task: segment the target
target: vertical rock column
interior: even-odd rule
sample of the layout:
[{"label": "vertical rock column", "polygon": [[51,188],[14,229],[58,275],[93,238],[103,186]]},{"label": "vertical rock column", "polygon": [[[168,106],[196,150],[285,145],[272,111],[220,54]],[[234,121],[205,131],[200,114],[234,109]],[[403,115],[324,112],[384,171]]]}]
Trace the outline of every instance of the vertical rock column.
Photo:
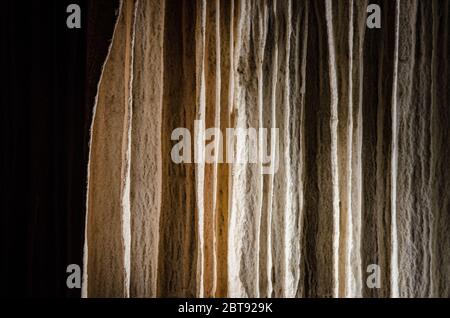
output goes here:
[{"label": "vertical rock column", "polygon": [[[205,170],[204,191],[202,194],[204,198],[204,211],[205,215],[203,224],[204,230],[205,249],[204,258],[204,297],[214,297],[217,284],[217,264],[218,260],[217,249],[217,225],[215,221],[217,219],[218,191],[218,171],[219,147],[221,147],[220,131],[216,131],[220,127],[221,103],[220,105],[221,93],[221,54],[220,21],[221,10],[219,0],[207,1],[205,5],[205,21],[204,25],[205,31],[204,59],[205,107],[205,116],[204,123],[206,129],[211,128],[215,128],[216,134],[213,136],[205,134],[203,141],[212,147],[206,147],[205,152],[205,160],[208,159],[205,163]],[[213,162],[209,162],[209,158],[214,158]]]},{"label": "vertical rock column", "polygon": [[338,284],[336,293],[340,297],[360,297],[362,291],[361,252],[360,248],[361,238],[361,219],[362,167],[361,162],[362,140],[362,99],[363,77],[363,49],[366,26],[366,15],[367,1],[340,1],[336,6],[333,2],[333,22],[334,35],[337,84],[338,94],[338,118],[337,137],[338,143],[337,152],[338,164],[339,200],[340,215],[339,224],[339,245]]},{"label": "vertical rock column", "polygon": [[129,195],[130,179],[130,160],[131,104],[131,95],[130,91],[132,66],[134,11],[134,1],[128,0],[121,4],[120,10],[109,53],[103,69],[97,95],[91,132],[91,146],[88,173],[88,193],[87,206],[83,296],[96,297],[129,297],[130,267],[130,199]]},{"label": "vertical rock column", "polygon": [[194,1],[166,1],[165,8],[163,70],[163,104],[161,132],[162,154],[162,190],[161,197],[160,232],[158,262],[157,296],[166,297],[193,297],[198,295],[199,286],[198,275],[198,212],[199,206],[197,201],[196,188],[198,174],[194,164],[178,164],[172,161],[171,152],[173,143],[171,139],[172,131],[179,127],[187,128],[191,133],[191,140],[194,136],[194,121],[196,117],[198,97],[197,84],[196,43],[197,39],[196,26],[198,7]]},{"label": "vertical rock column", "polygon": [[[216,258],[215,267],[215,272],[216,278],[214,292],[216,297],[223,297],[227,296],[228,288],[228,222],[229,218],[231,170],[226,161],[228,150],[224,144],[225,140],[222,138],[221,142],[222,152],[222,159],[219,163],[217,169],[217,179],[216,200],[214,217],[215,235],[215,245],[214,249]],[[234,12],[235,7],[234,0],[228,1],[220,1],[219,8],[219,39],[220,57],[216,57],[216,63],[220,62],[220,104],[215,106],[220,107],[219,118],[219,127],[221,132],[225,132],[227,128],[231,127],[231,113],[233,98],[233,93],[234,81],[232,67],[233,63],[234,45],[234,29],[235,25]]]},{"label": "vertical rock column", "polygon": [[333,54],[334,48],[334,32],[332,28],[331,2],[323,1],[309,1],[309,7],[307,56],[306,65],[305,120],[304,132],[305,150],[305,175],[304,179],[305,203],[305,213],[303,223],[303,229],[302,250],[306,253],[303,261],[305,297],[331,297],[336,295],[338,283],[337,268],[339,206],[334,202],[339,194],[336,191],[337,182],[336,167],[337,120],[336,116],[337,106],[336,77]]},{"label": "vertical rock column", "polygon": [[[261,177],[259,168],[257,164],[244,163],[256,154],[254,150],[258,151],[257,136],[240,134],[234,140],[233,150],[234,162],[232,166],[231,204],[229,214],[228,259],[228,292],[231,297],[259,297],[259,228],[261,204]],[[236,5],[237,15],[237,26],[235,44],[233,72],[234,76],[234,95],[232,113],[235,128],[244,129],[251,127],[259,127],[260,113],[260,102],[258,98],[258,87],[261,76],[261,62],[257,55],[261,53],[263,41],[258,41],[263,35],[260,28],[256,27],[257,21],[263,19],[255,1],[238,1]]]},{"label": "vertical rock column", "polygon": [[162,182],[162,141],[161,137],[163,100],[163,60],[165,1],[157,0],[139,0],[137,4],[135,22],[134,55],[132,95],[133,99],[132,107],[133,111],[131,137],[131,190],[131,275],[130,296],[145,297],[155,297],[157,293],[158,264]]},{"label": "vertical rock column", "polygon": [[[396,47],[399,9],[395,1],[380,1],[375,3],[383,8],[381,19],[382,28],[366,29],[365,34],[364,45],[362,103],[362,163],[361,246],[361,263],[363,275],[362,290],[362,297],[389,297],[391,289],[391,248],[393,243],[392,236],[391,222],[395,216],[395,208],[392,207],[391,198],[396,181],[392,177],[392,162],[393,123],[392,114],[395,106],[396,72]],[[380,288],[374,288],[367,285],[367,278],[373,266],[376,266]]]},{"label": "vertical rock column", "polygon": [[450,232],[448,228],[450,223],[450,171],[449,167],[450,153],[450,110],[450,35],[450,1],[445,0],[432,3],[432,16],[433,20],[432,35],[432,58],[431,75],[432,79],[431,88],[431,122],[430,126],[431,134],[431,156],[430,160],[431,188],[431,197],[428,202],[432,207],[433,214],[432,219],[431,234],[432,238],[430,250],[431,258],[431,296],[436,297],[450,297],[450,282],[448,278],[450,274],[450,256],[448,252],[450,248]]},{"label": "vertical rock column", "polygon": [[307,39],[308,33],[308,2],[291,1],[290,15],[288,20],[291,30],[288,34],[290,43],[290,51],[287,68],[289,91],[289,109],[287,127],[289,147],[285,153],[285,158],[288,167],[287,172],[289,177],[288,192],[290,197],[285,211],[285,260],[284,291],[282,297],[302,297],[304,293],[301,263],[305,253],[301,248],[301,242],[303,227],[304,205],[304,169],[305,165],[304,134],[304,121],[306,74]]},{"label": "vertical rock column", "polygon": [[[345,225],[341,237],[341,242],[346,242],[341,245],[340,255],[345,254],[345,264],[341,265],[340,270],[345,273],[345,278],[341,276],[342,282],[340,293],[345,289],[345,297],[361,297],[363,281],[362,276],[361,239],[362,235],[361,231],[362,217],[362,148],[363,126],[362,116],[363,98],[363,65],[364,39],[366,27],[366,23],[365,14],[367,5],[367,1],[353,1],[352,8],[349,8],[349,15],[352,15],[351,24],[349,24],[349,52],[350,60],[348,64],[351,80],[348,84],[348,100],[352,108],[348,110],[347,118],[349,134],[347,138],[347,147],[351,138],[351,150],[347,154],[347,159],[342,161],[349,162],[347,166],[341,170],[342,176],[339,182],[348,182],[345,190],[341,189],[343,192],[343,196],[347,198],[347,212],[343,206],[342,214]],[[345,85],[342,85],[342,89],[345,89]],[[345,81],[344,74],[342,80]],[[349,174],[345,177],[345,173]]]},{"label": "vertical rock column", "polygon": [[448,234],[449,214],[449,177],[448,160],[450,152],[448,133],[449,121],[449,38],[449,0],[430,3],[423,1],[400,2],[399,38],[397,112],[397,193],[396,200],[398,251],[398,297],[449,297],[448,269],[449,259],[448,253],[450,238]]}]

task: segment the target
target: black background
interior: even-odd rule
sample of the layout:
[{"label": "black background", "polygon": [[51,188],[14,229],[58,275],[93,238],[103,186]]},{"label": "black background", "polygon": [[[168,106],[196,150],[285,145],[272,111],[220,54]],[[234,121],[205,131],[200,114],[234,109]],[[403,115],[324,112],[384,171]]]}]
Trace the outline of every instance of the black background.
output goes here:
[{"label": "black background", "polygon": [[[115,18],[119,5],[118,0],[45,0],[39,1],[3,0],[0,12],[0,67],[2,81],[0,95],[1,143],[0,278],[0,297],[26,296],[31,297],[80,297],[80,289],[69,290],[65,283],[67,275],[65,271],[68,264],[82,264],[84,235],[86,184],[89,132],[96,88],[113,30]],[[303,311],[314,305],[314,312],[326,310],[318,300],[274,300],[276,312]],[[373,300],[364,302],[353,300],[339,303],[346,312],[365,316],[371,312],[378,314],[380,302]],[[66,6],[72,3],[80,5],[82,12],[82,28],[69,30],[66,26]],[[60,310],[61,305],[70,305],[78,315],[76,302],[63,301],[55,304],[29,302],[23,309],[32,311],[39,308]],[[156,301],[165,313],[175,313],[181,300]],[[110,311],[126,314],[131,309],[122,302],[105,302]],[[403,309],[417,310],[421,302],[402,301]],[[104,303],[87,302],[89,312]],[[337,302],[331,301],[330,313],[336,309]],[[141,301],[133,301],[138,308],[146,305]],[[390,300],[383,303],[389,307],[394,303]],[[432,306],[442,305],[444,302],[433,302]],[[369,309],[357,306],[370,304]],[[22,310],[12,303],[16,310]]]},{"label": "black background", "polygon": [[[81,266],[84,240],[85,205],[89,131],[97,83],[113,30],[118,1],[112,0],[58,0],[26,1],[8,0],[3,2],[0,12],[1,90],[1,197],[0,288],[2,296],[80,297],[80,289],[69,290],[66,286],[66,266],[73,263]],[[82,14],[82,29],[68,29],[66,25],[66,7],[72,3],[80,5]]]}]

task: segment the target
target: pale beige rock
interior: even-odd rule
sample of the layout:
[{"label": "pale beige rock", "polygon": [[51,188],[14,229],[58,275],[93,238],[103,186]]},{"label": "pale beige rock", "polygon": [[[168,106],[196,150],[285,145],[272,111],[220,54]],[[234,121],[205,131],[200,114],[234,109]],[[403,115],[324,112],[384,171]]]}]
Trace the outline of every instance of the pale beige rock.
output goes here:
[{"label": "pale beige rock", "polygon": [[129,297],[130,267],[130,203],[129,199],[130,169],[131,92],[130,94],[132,66],[132,45],[134,17],[134,1],[125,1],[121,5],[109,53],[102,73],[95,105],[91,136],[91,145],[89,165],[86,238],[85,261],[84,296],[93,297]]},{"label": "pale beige rock", "polygon": [[139,0],[136,5],[133,76],[132,94],[133,98],[132,109],[131,152],[131,186],[130,190],[131,202],[131,274],[130,295],[141,297],[156,297],[158,271],[159,238],[162,180],[162,155],[161,150],[162,140],[161,136],[163,91],[163,60],[164,18],[165,2],[160,0]]},{"label": "pale beige rock", "polygon": [[[83,296],[150,297],[449,297],[450,149],[449,64],[449,0],[377,1],[382,10],[382,29],[366,28],[367,1],[343,0],[203,0],[178,2],[173,0],[123,0],[109,53],[100,81],[92,130],[89,176]],[[265,135],[269,154],[276,149],[278,168],[276,174],[263,175],[261,163],[175,163],[171,160],[172,130],[185,126],[191,133],[192,156],[206,152],[204,134],[194,135],[194,120],[204,120],[205,128],[218,127],[225,138],[219,141],[226,161],[225,133],[227,128],[278,128],[278,144]],[[264,143],[247,137],[236,139],[231,152],[236,159],[249,155],[252,145],[261,157]],[[368,265],[379,264],[381,288],[370,288],[366,283]]]}]

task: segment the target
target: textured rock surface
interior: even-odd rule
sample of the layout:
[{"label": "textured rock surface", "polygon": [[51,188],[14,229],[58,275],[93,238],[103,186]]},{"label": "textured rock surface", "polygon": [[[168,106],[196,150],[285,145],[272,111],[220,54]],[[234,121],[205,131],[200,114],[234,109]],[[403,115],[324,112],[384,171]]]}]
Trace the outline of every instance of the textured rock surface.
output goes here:
[{"label": "textured rock surface", "polygon": [[131,275],[130,296],[151,297],[156,295],[156,282],[158,266],[159,245],[159,233],[162,181],[162,156],[161,147],[162,143],[161,132],[163,92],[163,76],[164,2],[158,1],[141,1],[136,9],[135,24],[133,70],[133,97],[131,141],[131,256],[130,265]]},{"label": "textured rock surface", "polygon": [[[195,1],[123,0],[109,54],[101,77],[93,122],[89,174],[85,257],[84,296],[149,297],[185,296],[216,297],[450,297],[450,179],[449,24],[449,0],[375,1],[382,8],[381,29],[366,28],[367,0],[330,1],[259,0],[239,1],[201,0]],[[197,150],[205,152],[202,133],[194,137],[194,120],[204,120],[206,128],[219,127],[225,138],[225,128],[278,127],[278,145],[271,143],[268,152],[276,150],[279,169],[275,174],[261,174],[262,163],[233,163],[175,164],[170,158],[172,130],[179,127],[188,127]],[[381,288],[373,290],[366,285],[368,264],[379,264]],[[250,139],[237,139],[231,150],[236,157],[248,154]],[[262,142],[257,142],[258,151],[262,153]]]},{"label": "textured rock surface", "polygon": [[131,96],[130,90],[132,69],[132,41],[134,14],[134,2],[127,1],[123,3],[114,32],[114,36],[99,84],[92,129],[88,182],[87,214],[84,273],[85,273],[82,295],[112,297],[129,297],[130,265],[130,160]]}]

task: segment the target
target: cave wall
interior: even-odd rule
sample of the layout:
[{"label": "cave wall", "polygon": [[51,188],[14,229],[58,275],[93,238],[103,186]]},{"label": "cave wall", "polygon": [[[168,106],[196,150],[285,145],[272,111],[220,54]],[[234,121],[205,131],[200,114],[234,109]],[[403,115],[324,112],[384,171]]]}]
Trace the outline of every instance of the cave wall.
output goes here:
[{"label": "cave wall", "polygon": [[[292,1],[218,1],[124,0],[121,4],[110,49],[100,79],[92,123],[89,162],[83,297],[450,297],[450,251],[450,172],[449,35],[449,0],[369,1],[381,6],[381,29],[366,28],[367,1]],[[261,127],[278,129],[278,144],[270,143],[270,150],[277,151],[278,171],[273,174],[262,174],[263,164],[221,163],[177,164],[171,160],[172,130],[183,126],[194,132],[194,120],[202,120],[207,128]],[[379,264],[381,288],[368,288],[368,265]],[[237,157],[247,154],[248,139],[237,139],[230,152]],[[193,138],[193,144],[204,152],[202,135]]]}]

